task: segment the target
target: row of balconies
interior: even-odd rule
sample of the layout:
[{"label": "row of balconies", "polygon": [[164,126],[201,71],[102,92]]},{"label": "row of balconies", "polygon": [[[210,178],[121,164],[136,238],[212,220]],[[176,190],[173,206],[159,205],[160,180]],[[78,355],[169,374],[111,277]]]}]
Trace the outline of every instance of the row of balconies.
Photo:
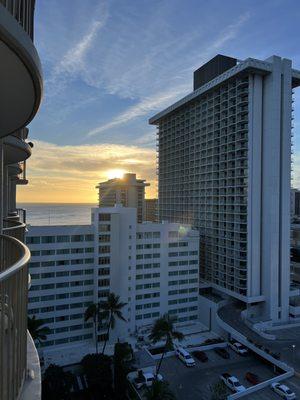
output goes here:
[{"label": "row of balconies", "polygon": [[[21,399],[25,397],[32,400],[40,399],[40,369],[36,349],[30,335],[27,336],[27,304],[28,278],[27,266],[30,256],[29,250],[24,244],[25,223],[19,221],[19,216],[16,206],[16,184],[27,184],[25,160],[31,155],[32,144],[27,141],[28,130],[26,126],[34,117],[40,104],[42,95],[42,75],[39,57],[32,41],[33,33],[34,0],[0,0],[0,35],[1,39],[0,58],[1,62],[0,121],[0,136],[3,140],[0,149],[0,162],[3,166],[0,176],[1,195],[0,202],[0,313],[0,369],[1,373],[0,384],[0,399],[7,400]],[[29,371],[32,377],[27,380]],[[31,381],[35,387],[32,389]]]},{"label": "row of balconies", "polygon": [[[172,141],[179,145],[186,144],[188,140],[193,141],[200,143],[207,138],[218,138],[227,137],[231,134],[236,134],[238,133],[243,134],[247,133],[247,129],[240,129],[236,130],[236,125],[231,126],[229,130],[226,126],[216,128],[211,124],[208,126],[200,126],[200,125],[193,129],[192,130],[190,126],[188,129],[176,130],[171,130],[168,134],[164,134],[160,132],[159,140],[159,144],[163,144]],[[192,135],[190,139],[188,135]]]},{"label": "row of balconies", "polygon": [[[0,363],[1,377],[3,385],[0,386],[0,399],[15,399],[19,397],[22,385],[26,377],[27,365],[27,294],[29,281],[27,267],[30,257],[30,253],[27,247],[23,245],[26,225],[22,222],[18,222],[18,214],[5,219],[4,224],[3,233],[0,237],[1,251],[0,290],[0,317],[1,321],[0,328],[0,346],[2,355],[0,359]],[[29,337],[29,347],[34,345]]]}]

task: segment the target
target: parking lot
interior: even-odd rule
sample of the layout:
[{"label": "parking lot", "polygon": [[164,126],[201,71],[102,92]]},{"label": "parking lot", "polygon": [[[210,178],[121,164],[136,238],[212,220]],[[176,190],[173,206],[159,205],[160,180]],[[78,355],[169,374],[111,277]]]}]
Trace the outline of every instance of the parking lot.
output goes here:
[{"label": "parking lot", "polygon": [[[230,349],[228,349],[231,358],[228,360],[222,358],[212,350],[205,352],[209,360],[205,362],[198,361],[195,357],[196,366],[188,368],[179,360],[175,356],[165,359],[162,364],[161,373],[165,379],[170,383],[170,386],[176,396],[177,400],[209,400],[211,397],[211,385],[219,381],[219,376],[223,373],[227,372],[237,377],[242,385],[248,387],[252,385],[244,379],[245,374],[249,371],[258,375],[261,381],[267,380],[275,376],[272,366],[265,364],[251,355],[244,357],[240,356]],[[278,395],[274,393],[268,387],[256,393],[247,396],[245,399],[257,400],[272,399],[281,399]],[[300,380],[293,378],[286,382],[294,392],[300,393]],[[228,390],[228,394],[232,393]]]},{"label": "parking lot", "polygon": [[[248,400],[279,400],[281,399],[281,397],[275,393],[268,387],[257,392],[244,397],[243,399]],[[300,400],[300,379],[296,377],[292,377],[282,383],[286,385],[296,394],[298,400],[299,398]]]}]

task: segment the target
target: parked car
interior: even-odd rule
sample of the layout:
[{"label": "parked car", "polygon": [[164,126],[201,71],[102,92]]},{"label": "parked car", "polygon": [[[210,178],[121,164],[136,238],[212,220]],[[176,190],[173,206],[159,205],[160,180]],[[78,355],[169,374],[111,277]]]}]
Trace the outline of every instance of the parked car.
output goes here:
[{"label": "parked car", "polygon": [[234,392],[238,393],[242,392],[246,390],[246,388],[242,385],[240,383],[236,377],[231,375],[227,373],[225,373],[221,375],[220,378],[225,384],[225,385],[229,388]]},{"label": "parked car", "polygon": [[202,362],[207,362],[208,360],[208,358],[205,352],[201,351],[194,351],[193,354],[196,358]]},{"label": "parked car", "polygon": [[249,352],[247,348],[240,343],[238,342],[230,342],[229,345],[235,352],[242,356],[245,356],[249,354]]},{"label": "parked car", "polygon": [[245,380],[246,380],[252,384],[255,385],[259,383],[260,383],[260,379],[259,379],[258,375],[255,374],[251,372],[247,372],[245,375]]},{"label": "parked car", "polygon": [[[134,386],[138,389],[140,389],[144,387],[151,387],[155,379],[155,377],[153,373],[149,372],[145,372],[141,370],[140,370],[129,373],[127,377],[129,381],[133,383]],[[163,379],[162,375],[158,374],[157,376],[157,380],[162,381]]]},{"label": "parked car", "polygon": [[225,359],[229,359],[230,358],[230,354],[228,352],[225,348],[215,348],[214,351],[220,356]]},{"label": "parked car", "polygon": [[195,366],[195,362],[193,358],[191,356],[184,348],[180,347],[178,347],[175,352],[177,356],[187,367],[191,367]]},{"label": "parked car", "polygon": [[296,399],[296,397],[295,393],[290,390],[286,385],[276,382],[271,384],[271,389],[283,398],[287,400],[291,400]]}]

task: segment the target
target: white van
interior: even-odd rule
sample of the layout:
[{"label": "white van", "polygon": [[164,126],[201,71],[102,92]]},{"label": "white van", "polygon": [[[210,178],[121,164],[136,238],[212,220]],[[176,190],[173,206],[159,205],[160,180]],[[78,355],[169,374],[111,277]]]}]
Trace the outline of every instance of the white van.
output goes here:
[{"label": "white van", "polygon": [[192,367],[195,366],[195,362],[193,358],[191,356],[186,350],[181,347],[178,347],[176,350],[176,354],[179,359],[188,367]]}]

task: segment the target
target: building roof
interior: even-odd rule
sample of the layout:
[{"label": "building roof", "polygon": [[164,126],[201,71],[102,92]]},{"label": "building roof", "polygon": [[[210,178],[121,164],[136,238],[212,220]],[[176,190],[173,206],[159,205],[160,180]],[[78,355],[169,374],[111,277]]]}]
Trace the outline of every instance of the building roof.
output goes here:
[{"label": "building roof", "polygon": [[[233,77],[244,72],[255,72],[264,75],[269,74],[272,70],[272,64],[267,61],[263,61],[251,58],[247,58],[246,60],[240,62],[235,66],[226,71],[194,91],[173,104],[162,111],[158,113],[149,119],[149,123],[154,125],[158,124],[160,120],[176,110],[181,107],[200,96],[211,89],[219,85]],[[293,87],[300,86],[300,71],[298,70],[292,69],[292,73]]]}]

